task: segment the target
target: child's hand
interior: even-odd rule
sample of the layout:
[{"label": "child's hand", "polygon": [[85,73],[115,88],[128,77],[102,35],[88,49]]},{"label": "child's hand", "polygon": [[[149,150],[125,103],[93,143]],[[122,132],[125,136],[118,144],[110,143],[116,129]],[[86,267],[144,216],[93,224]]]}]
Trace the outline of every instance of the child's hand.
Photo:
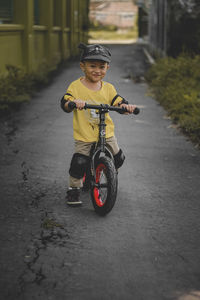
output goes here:
[{"label": "child's hand", "polygon": [[76,108],[80,110],[82,110],[84,107],[86,102],[80,99],[75,99],[74,101],[76,104]]},{"label": "child's hand", "polygon": [[132,104],[122,104],[121,103],[120,108],[126,108],[127,112],[124,113],[126,114],[132,114],[134,111],[136,107],[136,106]]}]

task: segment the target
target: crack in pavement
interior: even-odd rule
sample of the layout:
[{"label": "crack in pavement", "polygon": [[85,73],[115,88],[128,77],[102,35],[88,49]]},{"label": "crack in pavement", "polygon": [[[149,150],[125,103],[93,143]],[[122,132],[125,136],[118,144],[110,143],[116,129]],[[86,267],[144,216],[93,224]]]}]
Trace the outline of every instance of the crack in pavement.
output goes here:
[{"label": "crack in pavement", "polygon": [[24,181],[28,181],[29,169],[27,166],[26,162],[24,160],[21,164],[22,172],[23,181],[26,182]]},{"label": "crack in pavement", "polygon": [[22,294],[25,289],[27,284],[32,284],[41,285],[42,281],[46,279],[48,275],[43,270],[44,265],[49,263],[49,261],[44,261],[42,257],[45,257],[45,251],[47,251],[50,246],[57,247],[63,247],[66,245],[67,241],[70,237],[66,229],[53,218],[46,211],[41,219],[41,230],[39,236],[32,239],[30,244],[24,257],[24,261],[26,265],[26,267],[23,273],[19,278],[20,291],[19,295]]}]

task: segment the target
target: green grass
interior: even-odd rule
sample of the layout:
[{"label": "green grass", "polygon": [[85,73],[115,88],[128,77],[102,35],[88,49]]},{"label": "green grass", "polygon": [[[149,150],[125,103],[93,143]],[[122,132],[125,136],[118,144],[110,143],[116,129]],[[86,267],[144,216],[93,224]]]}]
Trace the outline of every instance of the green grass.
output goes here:
[{"label": "green grass", "polygon": [[152,66],[146,75],[146,78],[150,86],[150,89],[153,95],[166,110],[173,121],[194,143],[200,146],[200,55],[192,57],[185,54],[183,54],[176,58],[167,57],[157,60],[156,64]]},{"label": "green grass", "polygon": [[90,24],[89,37],[90,39],[99,40],[119,40],[132,39],[136,39],[138,36],[138,20],[136,17],[132,28],[128,29],[122,33],[117,28],[117,26],[113,25],[105,25],[105,26],[97,22],[97,21]]},{"label": "green grass", "polygon": [[99,40],[118,40],[133,39],[137,38],[137,31],[132,29],[133,30],[127,30],[129,31],[122,33],[117,32],[119,31],[113,30],[114,31],[98,30],[99,31],[93,30],[89,31],[89,35],[90,39]]}]

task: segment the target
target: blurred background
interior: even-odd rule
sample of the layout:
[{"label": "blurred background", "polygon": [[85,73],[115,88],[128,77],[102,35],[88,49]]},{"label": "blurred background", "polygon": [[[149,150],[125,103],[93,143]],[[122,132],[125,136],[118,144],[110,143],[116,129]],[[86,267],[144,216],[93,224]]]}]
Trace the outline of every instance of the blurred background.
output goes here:
[{"label": "blurred background", "polygon": [[39,69],[42,64],[51,69],[56,67],[59,63],[77,55],[77,45],[80,41],[85,42],[93,42],[97,40],[103,43],[111,41],[116,43],[140,41],[148,43],[150,52],[154,55],[170,55],[175,56],[185,49],[199,54],[200,46],[200,4],[198,0],[176,0],[172,1],[162,0],[60,0],[0,0],[0,71],[5,72],[7,65],[19,66],[23,66],[28,72]]}]

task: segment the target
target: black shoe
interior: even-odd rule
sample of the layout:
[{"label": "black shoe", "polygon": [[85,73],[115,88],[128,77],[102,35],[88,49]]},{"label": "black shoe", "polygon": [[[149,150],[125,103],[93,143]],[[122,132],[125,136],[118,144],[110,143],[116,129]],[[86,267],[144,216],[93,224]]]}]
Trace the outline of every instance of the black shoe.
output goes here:
[{"label": "black shoe", "polygon": [[67,198],[67,204],[71,206],[79,206],[83,203],[82,202],[80,199],[80,189],[76,188],[72,188],[67,191],[67,195],[66,200]]}]

